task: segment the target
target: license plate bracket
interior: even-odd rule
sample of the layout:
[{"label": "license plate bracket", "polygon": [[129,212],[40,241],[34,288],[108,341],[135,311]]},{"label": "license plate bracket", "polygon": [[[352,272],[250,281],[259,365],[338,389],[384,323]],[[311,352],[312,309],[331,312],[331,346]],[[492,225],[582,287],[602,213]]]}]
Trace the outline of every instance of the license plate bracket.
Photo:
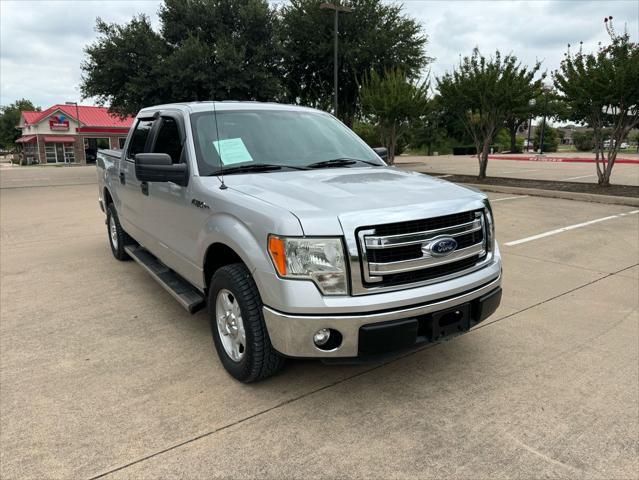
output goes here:
[{"label": "license plate bracket", "polygon": [[449,309],[433,313],[431,321],[432,341],[440,340],[440,339],[462,333],[470,329],[471,311],[471,304],[467,303]]}]

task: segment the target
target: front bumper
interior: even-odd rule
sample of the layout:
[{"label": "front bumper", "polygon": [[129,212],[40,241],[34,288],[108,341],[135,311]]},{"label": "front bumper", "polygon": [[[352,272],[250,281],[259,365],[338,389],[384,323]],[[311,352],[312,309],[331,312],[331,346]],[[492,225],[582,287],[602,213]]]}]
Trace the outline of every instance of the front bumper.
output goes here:
[{"label": "front bumper", "polygon": [[[283,313],[265,306],[263,312],[272,345],[281,354],[292,357],[341,358],[351,358],[371,354],[373,349],[380,353],[387,353],[389,349],[397,349],[436,340],[453,334],[433,321],[437,313],[459,306],[468,305],[469,314],[463,326],[454,324],[455,333],[462,333],[482,321],[495,311],[501,299],[501,276],[481,286],[460,294],[418,305],[372,313],[359,314],[307,315]],[[314,333],[323,328],[329,328],[339,331],[343,337],[339,347],[329,351],[319,349],[313,342]],[[432,331],[431,324],[435,325]]]}]

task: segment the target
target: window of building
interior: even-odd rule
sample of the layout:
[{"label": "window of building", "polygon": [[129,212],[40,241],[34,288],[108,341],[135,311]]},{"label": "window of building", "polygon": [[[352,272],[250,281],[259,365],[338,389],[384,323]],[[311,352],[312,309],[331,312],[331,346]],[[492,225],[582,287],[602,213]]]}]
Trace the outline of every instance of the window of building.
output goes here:
[{"label": "window of building", "polygon": [[64,146],[64,159],[65,163],[73,163],[75,162],[75,158],[74,145],[73,143],[65,143]]},{"label": "window of building", "polygon": [[153,120],[139,120],[132,135],[130,143],[127,158],[133,159],[136,154],[144,152],[144,150],[150,131],[153,124]]},{"label": "window of building", "polygon": [[99,138],[85,137],[84,142],[86,163],[95,163],[97,156],[97,149],[109,149],[110,147],[109,138]]},{"label": "window of building", "polygon": [[178,125],[175,119],[168,117],[166,117],[162,119],[162,123],[155,143],[154,152],[159,153],[165,153],[170,155],[173,163],[181,163],[182,145]]},{"label": "window of building", "polygon": [[124,149],[125,144],[126,140],[126,137],[119,137],[118,140],[118,147],[120,150]]},{"label": "window of building", "polygon": [[45,143],[45,148],[46,162],[49,163],[57,163],[56,147],[55,143]]}]

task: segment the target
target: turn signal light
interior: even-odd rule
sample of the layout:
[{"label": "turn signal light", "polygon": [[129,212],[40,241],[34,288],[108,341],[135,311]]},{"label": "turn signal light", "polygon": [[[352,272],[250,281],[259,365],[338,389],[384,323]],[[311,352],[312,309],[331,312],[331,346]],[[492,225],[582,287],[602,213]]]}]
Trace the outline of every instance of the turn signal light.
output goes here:
[{"label": "turn signal light", "polygon": [[283,240],[272,235],[269,239],[268,246],[269,252],[273,260],[275,266],[280,276],[285,276],[287,272],[286,265],[285,248]]}]

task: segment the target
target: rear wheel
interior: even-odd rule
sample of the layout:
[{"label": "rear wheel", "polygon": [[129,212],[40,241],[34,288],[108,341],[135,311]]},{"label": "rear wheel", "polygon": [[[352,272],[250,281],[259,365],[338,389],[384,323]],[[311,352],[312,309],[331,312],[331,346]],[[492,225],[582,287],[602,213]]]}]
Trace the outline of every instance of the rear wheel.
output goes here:
[{"label": "rear wheel", "polygon": [[208,301],[211,327],[214,343],[221,362],[229,374],[241,382],[248,383],[260,380],[275,374],[283,367],[284,359],[272,348],[262,313],[262,302],[253,279],[245,265],[238,263],[222,267],[215,272],[211,280]]},{"label": "rear wheel", "polygon": [[133,243],[133,241],[129,235],[123,230],[120,224],[116,209],[113,203],[110,203],[107,207],[107,227],[110,247],[112,252],[116,259],[123,261],[131,259],[125,250],[124,247]]}]

